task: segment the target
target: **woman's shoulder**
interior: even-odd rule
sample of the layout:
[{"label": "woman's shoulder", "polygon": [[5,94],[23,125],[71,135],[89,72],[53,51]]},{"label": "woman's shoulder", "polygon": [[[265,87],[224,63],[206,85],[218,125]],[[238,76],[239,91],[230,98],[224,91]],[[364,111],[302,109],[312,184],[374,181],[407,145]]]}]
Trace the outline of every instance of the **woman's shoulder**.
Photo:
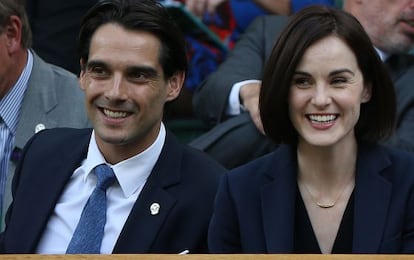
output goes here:
[{"label": "woman's shoulder", "polygon": [[414,165],[414,153],[407,151],[397,147],[389,146],[391,145],[379,144],[370,144],[367,143],[363,144],[363,149],[370,151],[375,156],[381,156],[388,157],[390,161],[394,163],[399,162],[406,162],[410,164]]},{"label": "woman's shoulder", "polygon": [[388,175],[393,178],[399,176],[407,181],[411,180],[414,181],[414,154],[410,152],[394,147],[386,145],[380,144],[363,144],[360,150],[361,156],[359,156],[360,164],[373,165],[379,168],[377,169],[382,171],[384,176]]},{"label": "woman's shoulder", "polygon": [[274,151],[262,156],[247,163],[231,170],[228,172],[229,178],[244,179],[248,179],[255,178],[263,176],[273,177],[280,172],[279,169],[285,169],[290,168],[294,165],[296,165],[296,154],[294,148],[288,145],[279,145]]}]

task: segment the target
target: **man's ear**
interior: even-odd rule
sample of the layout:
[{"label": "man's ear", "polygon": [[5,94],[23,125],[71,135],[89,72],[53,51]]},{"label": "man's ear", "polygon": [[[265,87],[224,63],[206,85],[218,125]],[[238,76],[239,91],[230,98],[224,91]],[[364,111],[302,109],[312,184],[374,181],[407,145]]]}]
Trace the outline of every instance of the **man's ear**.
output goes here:
[{"label": "man's ear", "polygon": [[13,53],[17,51],[21,48],[21,45],[22,23],[19,17],[15,15],[11,15],[9,18],[8,22],[6,24],[3,29],[3,33],[5,34],[6,38],[6,45],[9,53]]},{"label": "man's ear", "polygon": [[81,71],[80,69],[79,84],[81,89],[84,90],[85,90],[85,86],[84,88],[85,83],[86,65],[86,61],[83,61],[85,60],[81,58],[80,61],[80,65]]},{"label": "man's ear", "polygon": [[185,77],[185,72],[183,71],[178,71],[180,72],[176,72],[173,76],[168,79],[167,86],[167,94],[166,101],[171,101],[177,98],[180,93],[181,90],[184,83]]}]

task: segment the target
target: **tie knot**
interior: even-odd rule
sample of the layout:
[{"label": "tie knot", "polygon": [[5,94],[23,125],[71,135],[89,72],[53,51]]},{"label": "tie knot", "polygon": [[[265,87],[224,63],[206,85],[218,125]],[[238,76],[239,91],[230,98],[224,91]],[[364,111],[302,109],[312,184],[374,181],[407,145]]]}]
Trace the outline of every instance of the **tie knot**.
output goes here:
[{"label": "tie knot", "polygon": [[112,184],[115,180],[115,175],[112,169],[112,168],[105,164],[102,164],[95,167],[94,172],[97,177],[97,183],[96,188],[98,188],[102,190],[106,190],[108,187],[112,185]]}]

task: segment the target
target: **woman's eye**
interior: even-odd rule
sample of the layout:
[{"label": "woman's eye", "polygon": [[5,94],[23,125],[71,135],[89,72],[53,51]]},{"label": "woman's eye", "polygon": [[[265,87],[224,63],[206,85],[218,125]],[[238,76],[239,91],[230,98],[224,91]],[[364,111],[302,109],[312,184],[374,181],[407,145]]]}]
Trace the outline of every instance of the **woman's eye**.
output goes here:
[{"label": "woman's eye", "polygon": [[310,84],[311,84],[309,79],[307,78],[294,78],[292,83],[296,86],[301,88],[305,88],[310,86]]},{"label": "woman's eye", "polygon": [[341,77],[336,78],[332,79],[331,84],[337,86],[341,86],[348,81],[346,80],[348,79]]}]

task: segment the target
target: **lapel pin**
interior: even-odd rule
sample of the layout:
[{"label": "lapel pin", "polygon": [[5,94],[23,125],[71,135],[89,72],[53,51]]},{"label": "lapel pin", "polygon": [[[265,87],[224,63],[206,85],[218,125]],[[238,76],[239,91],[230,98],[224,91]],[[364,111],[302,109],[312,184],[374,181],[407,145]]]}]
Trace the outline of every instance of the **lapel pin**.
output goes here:
[{"label": "lapel pin", "polygon": [[36,125],[35,128],[35,133],[37,133],[45,129],[46,128],[44,124],[40,123]]},{"label": "lapel pin", "polygon": [[156,215],[158,214],[160,209],[160,205],[157,203],[153,203],[150,207],[151,215]]}]

